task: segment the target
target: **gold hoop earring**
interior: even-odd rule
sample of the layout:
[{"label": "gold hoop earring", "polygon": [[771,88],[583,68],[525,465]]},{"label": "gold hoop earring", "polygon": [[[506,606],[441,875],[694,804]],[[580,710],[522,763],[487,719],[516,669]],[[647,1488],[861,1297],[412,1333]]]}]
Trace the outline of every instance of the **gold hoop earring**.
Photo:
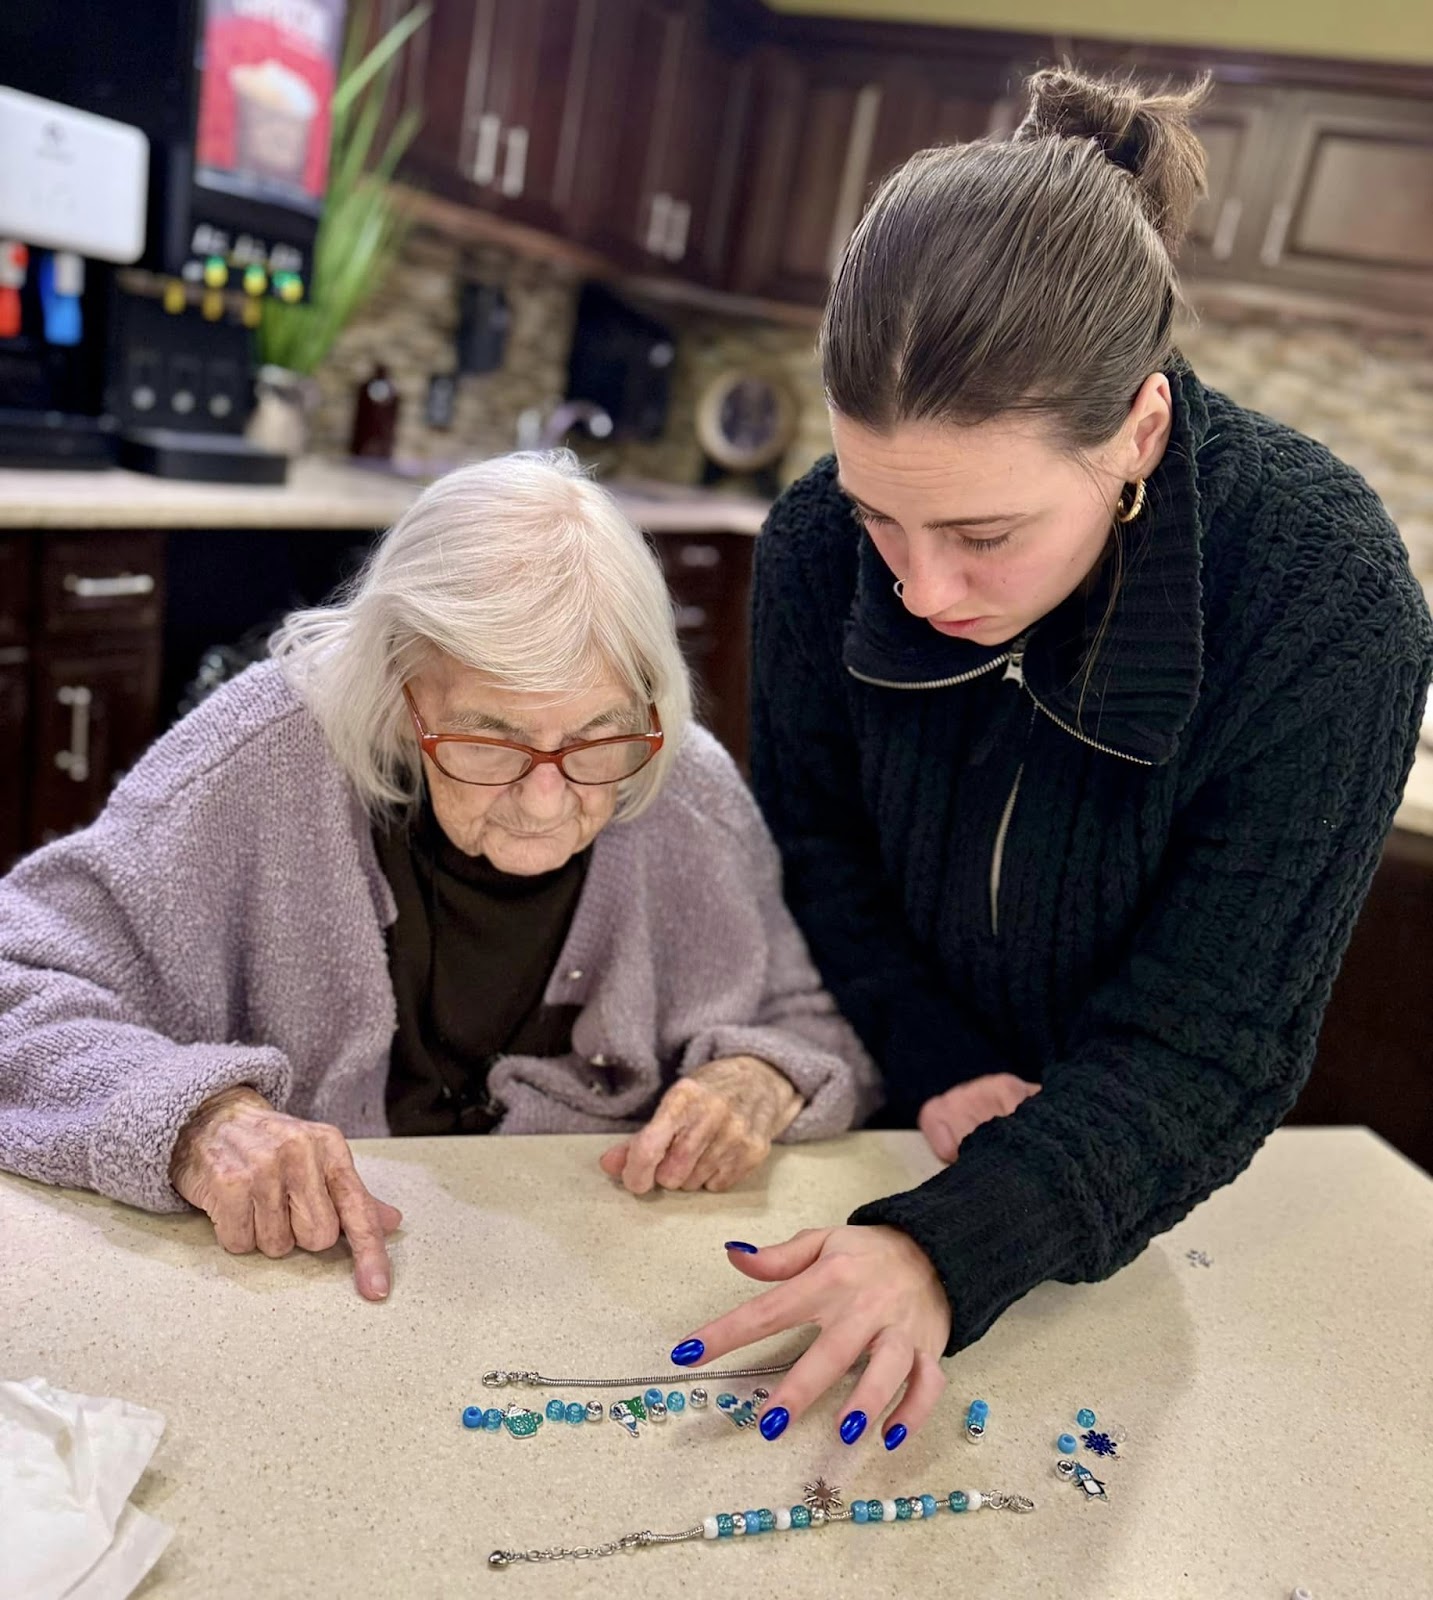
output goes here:
[{"label": "gold hoop earring", "polygon": [[1114,512],[1114,520],[1119,523],[1126,524],[1136,519],[1144,508],[1146,497],[1146,480],[1141,478],[1135,481],[1135,490],[1132,500],[1127,509],[1124,502],[1124,490],[1122,490]]}]

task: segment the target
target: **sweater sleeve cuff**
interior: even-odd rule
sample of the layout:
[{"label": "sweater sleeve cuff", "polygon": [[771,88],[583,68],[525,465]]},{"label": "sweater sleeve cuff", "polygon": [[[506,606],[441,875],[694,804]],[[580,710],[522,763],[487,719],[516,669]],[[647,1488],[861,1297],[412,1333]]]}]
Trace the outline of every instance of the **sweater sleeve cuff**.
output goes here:
[{"label": "sweater sleeve cuff", "polygon": [[908,1234],[932,1260],[952,1306],[951,1336],[943,1355],[949,1356],[978,1340],[1009,1306],[1042,1281],[1078,1273],[1076,1259],[1086,1230],[1075,1206],[1064,1200],[1000,1142],[981,1140],[977,1134],[966,1141],[956,1162],[916,1189],[866,1203],[848,1218],[851,1225],[890,1225]]},{"label": "sweater sleeve cuff", "polygon": [[249,1084],[280,1110],[290,1094],[292,1073],[287,1059],[276,1048],[205,1045],[172,1048],[152,1056],[110,1102],[90,1141],[90,1186],[109,1197],[152,1212],[182,1211],[187,1204],[170,1183],[169,1167],[177,1136],[202,1103],[224,1090]]}]

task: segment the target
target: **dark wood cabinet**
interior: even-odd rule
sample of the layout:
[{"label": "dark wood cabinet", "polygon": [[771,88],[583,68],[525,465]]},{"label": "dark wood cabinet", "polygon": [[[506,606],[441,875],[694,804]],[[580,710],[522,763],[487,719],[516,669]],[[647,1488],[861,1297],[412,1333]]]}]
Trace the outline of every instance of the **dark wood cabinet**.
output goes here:
[{"label": "dark wood cabinet", "polygon": [[28,535],[0,536],[0,873],[24,850],[27,836],[28,795],[25,774],[30,738],[29,724],[32,588],[31,577],[32,541]]},{"label": "dark wood cabinet", "polygon": [[749,746],[749,600],[754,539],[749,535],[729,533],[652,535],[673,600],[678,639],[692,675],[695,716],[723,742],[741,768],[746,771]]},{"label": "dark wood cabinet", "polygon": [[1219,85],[1202,111],[1196,127],[1207,156],[1208,193],[1195,212],[1180,264],[1184,272],[1222,278],[1247,274],[1257,259],[1262,226],[1267,213],[1274,168],[1270,158],[1279,110],[1277,94],[1269,89]]}]

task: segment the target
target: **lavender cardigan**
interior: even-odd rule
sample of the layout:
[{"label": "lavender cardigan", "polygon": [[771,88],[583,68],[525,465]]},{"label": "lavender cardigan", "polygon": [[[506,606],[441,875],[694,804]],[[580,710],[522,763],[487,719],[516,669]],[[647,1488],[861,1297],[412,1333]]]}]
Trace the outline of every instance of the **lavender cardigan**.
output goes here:
[{"label": "lavender cardigan", "polygon": [[[166,1174],[177,1132],[205,1098],[247,1082],[291,1115],[334,1123],[349,1137],[385,1135],[385,1082],[396,1017],[383,932],[397,912],[372,847],[369,821],[311,717],[274,664],[252,667],[164,736],[119,786],[96,823],[31,855],[0,883],[0,1167],[50,1183],[84,1187],[154,1211],[184,1209]],[[784,1137],[814,1139],[848,1129],[877,1103],[875,1071],[822,986],[781,897],[777,854],[733,763],[709,733],[692,728],[656,801],[635,821],[611,823],[594,841],[587,881],[545,999],[579,1006],[571,1054],[556,1060],[505,1056],[492,1067],[488,1092],[505,1108],[498,1132],[615,1132],[641,1125],[673,1079],[714,1058],[747,1053],[769,1061],[793,1081],[807,1103]]]}]

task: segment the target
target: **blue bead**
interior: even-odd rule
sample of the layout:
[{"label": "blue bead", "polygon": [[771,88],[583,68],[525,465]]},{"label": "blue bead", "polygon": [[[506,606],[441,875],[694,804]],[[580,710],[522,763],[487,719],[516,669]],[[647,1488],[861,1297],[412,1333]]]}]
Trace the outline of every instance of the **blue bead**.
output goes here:
[{"label": "blue bead", "polygon": [[577,1402],[572,1402],[565,1407],[565,1419],[568,1424],[577,1425],[584,1423],[586,1418],[585,1406]]},{"label": "blue bead", "polygon": [[929,1518],[935,1516],[938,1509],[938,1504],[934,1496],[924,1493],[920,1498],[924,1517]]},{"label": "blue bead", "polygon": [[982,1422],[988,1418],[989,1406],[987,1402],[982,1399],[977,1399],[972,1401],[968,1410],[968,1420]]},{"label": "blue bead", "polygon": [[1074,1454],[1078,1447],[1078,1441],[1073,1435],[1066,1433],[1060,1435],[1056,1442],[1058,1450],[1063,1454],[1068,1455]]},{"label": "blue bead", "polygon": [[646,1405],[651,1406],[656,1404],[663,1403],[664,1399],[662,1391],[655,1387],[649,1387],[644,1391],[643,1398]]},{"label": "blue bead", "polygon": [[880,1522],[884,1520],[885,1510],[883,1501],[877,1499],[873,1499],[868,1502],[869,1521],[874,1522]]},{"label": "blue bead", "polygon": [[718,1531],[718,1538],[729,1538],[733,1536],[733,1519],[731,1514],[719,1512],[716,1516]]},{"label": "blue bead", "polygon": [[760,1521],[760,1531],[764,1533],[774,1531],[776,1526],[774,1511],[763,1507],[758,1514]]},{"label": "blue bead", "polygon": [[752,1509],[745,1512],[747,1533],[753,1535],[763,1531],[759,1510]]},{"label": "blue bead", "polygon": [[949,1509],[953,1513],[962,1513],[968,1511],[968,1495],[962,1491],[952,1491],[948,1498]]},{"label": "blue bead", "polygon": [[498,1432],[502,1428],[503,1420],[503,1412],[496,1408],[489,1408],[483,1412],[483,1426],[486,1431]]},{"label": "blue bead", "polygon": [[910,1520],[912,1515],[911,1502],[908,1497],[896,1497],[896,1515],[898,1520]]},{"label": "blue bead", "polygon": [[792,1529],[804,1529],[811,1527],[811,1513],[809,1508],[803,1504],[791,1506]]},{"label": "blue bead", "polygon": [[853,1521],[857,1523],[866,1523],[869,1519],[867,1501],[858,1499],[852,1502],[851,1509]]},{"label": "blue bead", "polygon": [[558,1399],[552,1399],[547,1404],[545,1410],[547,1421],[561,1421],[565,1418],[566,1408],[565,1403]]},{"label": "blue bead", "polygon": [[1080,1427],[1087,1429],[1093,1428],[1096,1422],[1096,1415],[1090,1408],[1083,1408],[1077,1413],[1076,1421]]},{"label": "blue bead", "polygon": [[682,1392],[674,1390],[668,1393],[666,1397],[666,1404],[669,1414],[681,1414],[686,1408],[686,1397]]},{"label": "blue bead", "polygon": [[462,1425],[469,1429],[477,1429],[483,1427],[484,1410],[479,1406],[467,1406],[462,1413]]}]

